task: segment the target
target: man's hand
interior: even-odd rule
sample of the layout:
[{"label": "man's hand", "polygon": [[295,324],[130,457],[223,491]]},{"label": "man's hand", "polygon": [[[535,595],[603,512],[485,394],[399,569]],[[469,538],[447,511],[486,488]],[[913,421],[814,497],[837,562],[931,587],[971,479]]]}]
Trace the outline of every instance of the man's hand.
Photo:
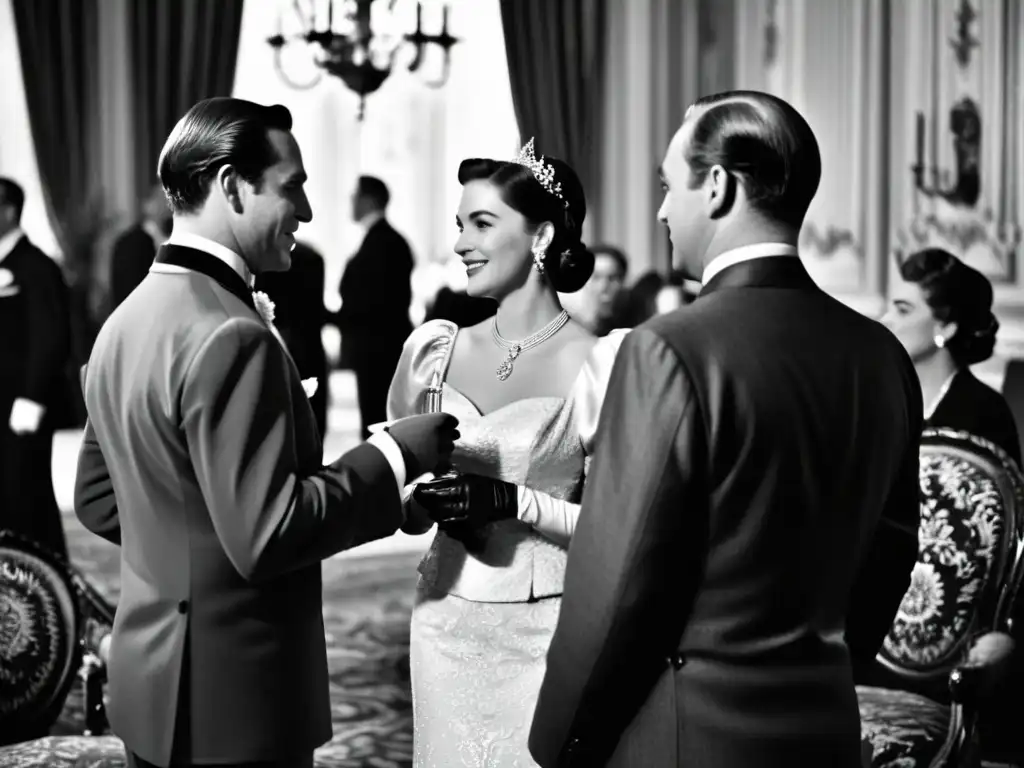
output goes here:
[{"label": "man's hand", "polygon": [[13,433],[20,435],[35,433],[38,429],[45,411],[45,407],[26,398],[17,398],[13,404],[9,420],[9,427]]},{"label": "man's hand", "polygon": [[413,491],[413,500],[421,506],[434,521],[443,526],[452,526],[457,532],[467,524],[472,527],[481,527],[497,521],[516,518],[518,514],[518,497],[516,485],[472,474],[460,474],[418,484]]},{"label": "man's hand", "polygon": [[432,413],[412,416],[395,421],[386,428],[387,433],[393,438],[400,448],[405,461],[408,477],[417,477],[427,472],[434,472],[441,464],[447,464],[454,448],[454,442],[460,437],[457,418],[447,413]]}]

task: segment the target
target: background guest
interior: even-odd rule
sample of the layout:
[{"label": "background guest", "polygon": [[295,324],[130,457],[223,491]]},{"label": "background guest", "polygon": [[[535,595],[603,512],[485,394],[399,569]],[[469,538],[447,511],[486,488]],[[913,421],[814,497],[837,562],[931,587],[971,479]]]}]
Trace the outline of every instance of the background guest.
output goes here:
[{"label": "background guest", "polygon": [[629,327],[629,319],[627,315],[627,306],[628,292],[625,286],[628,269],[628,261],[622,250],[610,245],[598,245],[590,249],[594,257],[594,271],[583,292],[590,307],[589,325],[593,333],[598,336],[604,336],[616,328]]},{"label": "background guest", "polygon": [[30,242],[21,229],[20,222],[25,200],[22,188],[12,180],[0,176],[0,356],[0,528],[11,530],[41,544],[62,558],[67,556],[66,542],[52,481],[51,462],[54,429],[60,413],[68,408],[65,369],[70,353],[69,295],[59,265]]},{"label": "background guest", "polygon": [[444,285],[438,291],[431,306],[426,315],[425,321],[441,319],[450,321],[461,327],[471,327],[495,315],[497,310],[497,301],[484,297],[469,296],[465,291],[456,291]]},{"label": "background guest", "polygon": [[329,317],[323,303],[325,280],[325,263],[320,253],[307,244],[298,242],[291,253],[292,265],[288,271],[259,273],[256,277],[255,289],[265,292],[275,305],[275,324],[303,379],[314,377],[318,380],[317,390],[310,400],[322,438],[326,433],[326,418],[329,394],[327,362],[321,332]]},{"label": "background guest", "polygon": [[143,281],[155,257],[157,247],[165,241],[170,234],[172,218],[162,187],[156,184],[142,205],[142,219],[120,235],[114,245],[110,265],[110,307],[112,311]]},{"label": "background guest", "polygon": [[341,308],[333,317],[342,337],[342,357],[348,361],[356,376],[359,408],[364,439],[369,436],[368,425],[385,420],[387,393],[406,338],[412,331],[409,313],[412,298],[411,277],[414,264],[412,253],[405,238],[394,229],[385,217],[391,194],[384,182],[372,176],[361,176],[353,197],[353,216],[366,231],[360,248],[347,264],[340,284]]},{"label": "background guest", "polygon": [[964,431],[989,440],[1008,453],[1020,465],[1021,459],[1020,442],[1012,414],[1003,396],[977,379],[969,368],[992,357],[999,324],[992,312],[993,288],[986,277],[944,250],[933,248],[915,252],[899,265],[900,279],[893,286],[889,309],[882,319],[906,348],[914,363],[921,385],[924,400],[926,427],[944,427]]}]

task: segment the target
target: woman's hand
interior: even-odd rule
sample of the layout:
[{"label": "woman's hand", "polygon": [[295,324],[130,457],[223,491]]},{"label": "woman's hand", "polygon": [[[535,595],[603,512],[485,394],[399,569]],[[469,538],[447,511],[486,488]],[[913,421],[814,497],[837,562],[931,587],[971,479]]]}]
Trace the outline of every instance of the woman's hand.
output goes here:
[{"label": "woman's hand", "polygon": [[498,521],[517,518],[518,512],[517,487],[513,484],[472,474],[456,474],[417,485],[411,498],[424,509],[431,520],[443,526],[479,528]]}]

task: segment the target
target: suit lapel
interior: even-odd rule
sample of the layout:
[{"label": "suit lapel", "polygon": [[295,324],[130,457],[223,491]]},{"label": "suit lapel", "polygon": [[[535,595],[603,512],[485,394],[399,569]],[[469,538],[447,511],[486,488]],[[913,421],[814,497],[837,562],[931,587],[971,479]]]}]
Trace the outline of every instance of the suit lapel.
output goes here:
[{"label": "suit lapel", "polygon": [[195,249],[176,245],[162,245],[153,262],[181,267],[200,273],[212,279],[255,311],[255,307],[251,291],[240,276],[232,268],[216,257]]},{"label": "suit lapel", "polygon": [[792,256],[773,256],[744,261],[728,267],[718,273],[703,287],[698,296],[698,300],[721,290],[744,287],[755,288],[759,287],[819,290],[798,257]]}]

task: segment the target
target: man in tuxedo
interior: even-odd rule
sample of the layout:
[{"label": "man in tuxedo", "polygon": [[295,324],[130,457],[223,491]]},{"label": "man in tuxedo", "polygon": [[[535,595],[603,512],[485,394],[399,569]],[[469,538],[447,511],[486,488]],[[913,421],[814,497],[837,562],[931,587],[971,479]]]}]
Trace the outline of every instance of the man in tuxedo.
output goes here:
[{"label": "man in tuxedo", "polygon": [[142,219],[119,236],[113,248],[110,269],[110,285],[111,309],[116,308],[145,278],[155,257],[157,249],[169,236],[171,225],[171,217],[162,186],[156,185],[144,202]]},{"label": "man in tuxedo", "polygon": [[541,766],[780,768],[801,765],[861,768],[859,712],[851,668],[856,661],[870,661],[881,645],[908,585],[917,552],[919,438],[922,426],[922,395],[911,363],[898,341],[885,328],[831,298],[814,284],[797,256],[797,234],[820,179],[820,157],[813,131],[789,104],[765,93],[731,92],[702,99],[690,108],[662,163],[665,198],[658,216],[669,228],[677,267],[704,285],[694,303],[644,323],[627,337],[618,355],[602,411],[595,453],[568,559],[563,601],[532,726],[529,748]]},{"label": "man in tuxedo", "polygon": [[369,176],[361,176],[353,197],[353,215],[366,232],[360,248],[347,264],[340,284],[341,308],[334,318],[342,337],[343,357],[349,362],[356,377],[358,401],[364,439],[369,435],[368,426],[386,419],[387,394],[405,341],[412,329],[409,314],[411,299],[411,275],[414,264],[412,253],[404,237],[396,231],[386,219],[386,211],[390,196],[387,186],[379,179]]},{"label": "man in tuxedo", "polygon": [[88,529],[121,546],[121,589],[109,655],[110,721],[135,766],[218,765],[309,768],[314,748],[332,737],[319,561],[340,551],[396,532],[404,518],[400,494],[406,480],[434,467],[447,456],[457,435],[454,418],[444,414],[410,417],[323,467],[322,446],[298,371],[250,294],[252,273],[288,269],[297,227],[313,217],[303,186],[306,176],[287,108],[216,97],[195,104],[172,131],[159,158],[159,174],[174,211],[174,230],[147,277],[102,326],[83,376],[88,418],[76,476],[75,512]]},{"label": "man in tuxedo", "polygon": [[68,556],[60,511],[54,495],[51,466],[54,429],[59,426],[60,412],[70,406],[66,401],[65,370],[70,354],[70,299],[59,265],[30,242],[19,226],[25,199],[21,186],[9,178],[0,178],[0,528],[14,531],[64,557]]},{"label": "man in tuxedo", "polygon": [[283,272],[265,272],[256,276],[255,288],[266,293],[276,307],[274,322],[302,378],[317,378],[317,388],[310,401],[321,438],[326,434],[326,419],[329,389],[327,359],[322,340],[322,330],[328,318],[323,301],[325,282],[325,266],[323,257],[311,246],[299,241],[291,252],[291,268]]}]

